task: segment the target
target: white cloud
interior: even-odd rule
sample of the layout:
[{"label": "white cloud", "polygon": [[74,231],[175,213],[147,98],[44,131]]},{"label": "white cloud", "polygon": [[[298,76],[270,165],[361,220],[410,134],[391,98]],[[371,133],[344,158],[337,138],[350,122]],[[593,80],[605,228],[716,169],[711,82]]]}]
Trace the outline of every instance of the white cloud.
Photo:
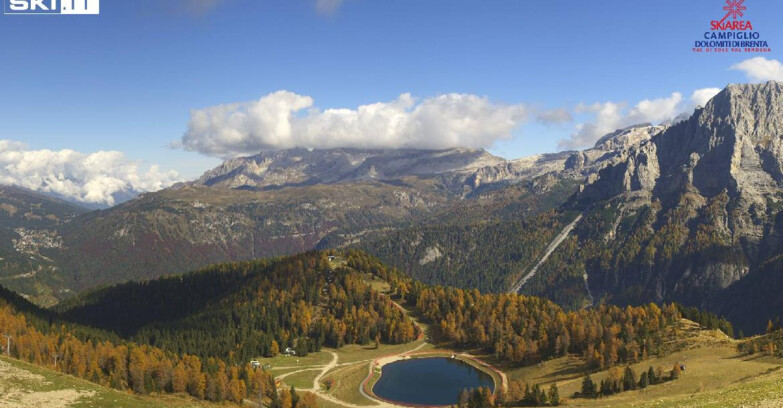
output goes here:
[{"label": "white cloud", "polygon": [[658,123],[674,117],[678,114],[678,107],[682,100],[682,95],[678,92],[673,92],[669,97],[650,100],[646,99],[638,103],[631,111],[624,121],[630,125],[642,122]]},{"label": "white cloud", "polygon": [[506,105],[491,102],[488,98],[467,94],[447,94],[419,100],[406,93],[392,101],[363,105],[353,109],[316,109],[312,98],[285,91],[278,91],[265,96],[254,102],[223,105],[192,111],[187,131],[176,145],[190,151],[196,151],[206,155],[226,158],[257,153],[261,150],[298,147],[321,148],[346,147],[369,148],[410,148],[439,149],[453,147],[490,147],[496,140],[510,138],[512,130],[519,126],[529,115],[529,109],[523,105]]},{"label": "white cloud", "polygon": [[692,104],[694,108],[701,106],[701,107],[705,106],[707,102],[720,92],[722,90],[719,88],[703,88],[697,90],[693,92],[690,99]]},{"label": "white cloud", "polygon": [[659,124],[667,122],[683,114],[690,115],[696,107],[703,106],[719,92],[721,88],[703,88],[693,91],[689,99],[685,100],[680,92],[674,92],[668,97],[642,100],[629,109],[625,103],[613,102],[595,103],[590,105],[580,104],[573,111],[578,114],[591,114],[594,120],[578,124],[569,138],[560,140],[557,144],[559,148],[565,150],[592,147],[596,141],[605,135],[619,129],[638,124],[646,123]]},{"label": "white cloud", "polygon": [[591,105],[579,104],[574,111],[578,114],[587,113],[595,115],[595,121],[591,123],[582,123],[577,125],[575,132],[571,135],[569,139],[563,139],[558,142],[558,147],[563,150],[578,149],[591,146],[602,136],[616,129],[618,125],[621,121],[622,115],[623,104],[611,102],[597,103]]},{"label": "white cloud", "polygon": [[320,12],[326,14],[330,14],[337,10],[342,4],[344,0],[316,0],[316,9]]},{"label": "white cloud", "polygon": [[599,138],[615,130],[640,123],[659,123],[673,118],[680,112],[679,107],[682,101],[682,95],[678,92],[674,92],[669,97],[654,99],[644,99],[628,110],[625,104],[613,102],[597,103],[591,105],[581,104],[576,107],[575,112],[579,114],[592,114],[595,120],[591,122],[578,124],[574,133],[567,139],[563,139],[558,142],[559,149],[578,149],[592,146]]},{"label": "white cloud", "polygon": [[84,203],[114,205],[118,197],[127,197],[139,192],[155,191],[166,187],[180,180],[179,174],[172,171],[163,171],[156,165],[151,166],[145,171],[139,169],[139,164],[126,158],[120,151],[100,151],[88,154],[66,149],[58,151],[46,150],[31,150],[23,143],[7,140],[0,140],[0,184],[15,185]]},{"label": "white cloud", "polygon": [[747,77],[753,81],[760,82],[772,80],[777,81],[783,81],[783,64],[777,60],[773,59],[767,59],[763,57],[754,57],[733,65],[730,69],[744,72]]}]

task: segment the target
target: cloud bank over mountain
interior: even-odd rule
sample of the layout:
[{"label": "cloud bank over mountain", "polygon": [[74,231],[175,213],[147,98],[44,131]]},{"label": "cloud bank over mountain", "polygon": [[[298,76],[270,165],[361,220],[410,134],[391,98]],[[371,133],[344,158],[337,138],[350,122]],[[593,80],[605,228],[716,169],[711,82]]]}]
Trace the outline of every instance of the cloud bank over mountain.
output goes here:
[{"label": "cloud bank over mountain", "polygon": [[[608,102],[578,105],[574,110],[577,114],[592,114],[592,119],[576,125],[575,131],[567,138],[561,139],[558,143],[559,149],[579,149],[589,147],[602,136],[615,130],[636,124],[648,122],[655,124],[670,120],[683,113],[690,114],[696,107],[704,105],[721,90],[713,87],[694,90],[689,99],[683,99],[682,94],[674,91],[670,96],[654,99],[645,99],[630,107],[624,102]],[[756,82],[771,81],[783,81],[783,64],[777,60],[760,57],[753,57],[745,60],[731,66],[731,70],[743,72],[749,80]]]},{"label": "cloud bank over mountain", "polygon": [[[313,98],[286,91],[278,91],[265,96],[254,102],[220,105],[192,111],[187,130],[176,146],[210,156],[227,158],[256,153],[263,150],[299,147],[318,148],[348,147],[363,148],[406,148],[439,149],[454,147],[490,147],[496,140],[511,138],[513,130],[535,114],[533,109],[523,104],[508,105],[494,102],[485,97],[475,95],[452,93],[424,99],[418,99],[407,93],[391,101],[362,105],[352,109],[343,108],[321,110],[315,107]],[[561,112],[540,112],[540,121],[560,121],[570,119]]]},{"label": "cloud bank over mountain", "polygon": [[92,153],[82,153],[67,149],[58,151],[46,150],[30,150],[24,143],[7,140],[0,140],[0,184],[15,185],[81,203],[112,206],[119,201],[130,198],[138,193],[158,190],[167,187],[180,180],[180,176],[175,171],[163,171],[154,164],[145,170],[140,168],[140,164],[127,158],[123,153],[116,151],[100,151]]},{"label": "cloud bank over mountain", "polygon": [[590,147],[602,136],[617,129],[645,122],[657,124],[671,120],[704,104],[719,92],[720,88],[704,88],[693,91],[688,99],[676,91],[665,97],[642,100],[632,106],[622,102],[582,103],[571,109],[563,108],[545,110],[526,103],[506,104],[494,102],[486,97],[469,94],[452,93],[421,99],[406,93],[391,101],[362,105],[355,108],[335,108],[322,110],[316,107],[312,97],[283,90],[268,94],[256,101],[221,105],[193,110],[185,134],[172,146],[223,159],[255,154],[259,151],[299,147],[314,148],[372,148],[393,149],[401,148],[442,149],[457,147],[490,148],[496,141],[510,139],[514,130],[532,119],[546,126],[574,122],[574,115],[582,115],[583,119],[569,136],[558,141],[558,148],[566,150]]},{"label": "cloud bank over mountain", "polygon": [[558,148],[563,150],[580,149],[592,146],[599,139],[603,136],[618,129],[642,123],[659,124],[673,119],[679,115],[685,113],[690,114],[697,106],[702,106],[721,90],[717,88],[704,88],[693,91],[690,98],[685,99],[680,92],[673,92],[667,97],[651,99],[645,99],[630,107],[625,102],[602,102],[590,104],[580,104],[573,110],[578,114],[588,114],[591,119],[576,125],[575,131],[567,138],[561,139],[558,143]]},{"label": "cloud bank over mountain", "polygon": [[[570,135],[559,140],[556,145],[562,150],[589,148],[603,136],[618,129],[641,123],[661,124],[670,121],[683,114],[690,114],[696,107],[705,105],[721,89],[711,87],[698,89],[689,93],[673,92],[667,96],[640,100],[634,104],[620,101],[581,103],[573,107],[544,110],[527,103],[505,104],[492,101],[488,97],[469,94],[452,93],[421,99],[406,93],[391,101],[373,103],[352,108],[319,109],[312,97],[283,90],[271,93],[256,101],[221,105],[193,110],[185,134],[174,146],[206,155],[225,159],[254,154],[260,151],[298,147],[317,148],[333,148],[340,147],[396,149],[400,148],[441,149],[456,147],[490,148],[496,141],[510,139],[514,130],[530,120],[546,125],[555,125],[577,121]],[[783,63],[757,56],[733,65],[730,69],[742,71],[753,81],[783,80]]]}]

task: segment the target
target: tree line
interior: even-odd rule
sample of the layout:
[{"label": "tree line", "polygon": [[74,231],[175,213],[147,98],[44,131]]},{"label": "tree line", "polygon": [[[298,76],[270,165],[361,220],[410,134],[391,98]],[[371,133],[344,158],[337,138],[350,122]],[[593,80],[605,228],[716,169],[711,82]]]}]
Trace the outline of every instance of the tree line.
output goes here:
[{"label": "tree line", "polygon": [[767,327],[766,334],[739,343],[737,347],[738,351],[747,355],[754,355],[758,354],[779,357],[783,356],[783,330],[781,330],[780,319],[774,320],[769,320]]},{"label": "tree line", "polygon": [[581,390],[574,395],[575,397],[594,398],[603,397],[627,391],[646,388],[649,386],[678,379],[682,371],[682,367],[678,361],[669,372],[665,373],[661,367],[655,369],[651,366],[639,376],[633,368],[627,365],[624,370],[618,367],[610,367],[607,378],[601,380],[600,385],[593,380],[589,373],[584,378],[582,382]]},{"label": "tree line", "polygon": [[369,344],[377,337],[381,341],[394,344],[411,341],[418,336],[417,328],[390,300],[376,291],[353,271],[338,265],[330,265],[326,252],[311,252],[283,258],[222,264],[209,267],[198,272],[145,282],[123,284],[89,294],[72,302],[63,312],[63,316],[80,323],[116,332],[137,343],[155,346],[179,354],[192,354],[203,358],[218,357],[232,364],[242,364],[257,356],[272,356],[289,347],[296,349],[298,354],[321,350],[322,346],[340,347],[346,344]]},{"label": "tree line", "polygon": [[680,318],[677,308],[669,304],[662,309],[654,304],[635,307],[622,307],[603,305],[589,309],[567,312],[548,300],[512,294],[482,294],[475,290],[471,291],[439,287],[431,287],[411,292],[411,301],[430,323],[440,338],[464,347],[478,347],[516,364],[531,363],[568,354],[578,354],[583,356],[591,367],[605,368],[620,363],[635,362],[657,353],[663,341],[664,328]]},{"label": "tree line", "polygon": [[489,388],[481,387],[470,390],[464,390],[459,393],[457,407],[460,408],[480,408],[503,407],[524,407],[559,406],[563,401],[560,397],[557,384],[553,383],[547,391],[542,388],[537,384],[532,387],[526,385],[523,392],[518,393],[506,392],[500,389],[494,396]]},{"label": "tree line", "polygon": [[273,356],[290,346],[303,355],[324,345],[339,347],[346,344],[379,342],[398,343],[411,341],[420,334],[418,329],[390,299],[374,290],[355,270],[330,264],[326,252],[313,252],[284,258],[216,265],[194,273],[138,283],[134,282],[98,290],[70,301],[57,312],[42,310],[4,289],[0,290],[0,330],[12,336],[10,356],[117,389],[139,393],[185,393],[199,399],[239,403],[246,398],[264,399],[270,408],[315,408],[315,399],[309,393],[299,396],[294,389],[278,391],[271,375],[250,365],[250,359],[263,355]]},{"label": "tree line", "polygon": [[130,390],[137,394],[160,393],[185,393],[195,398],[217,402],[224,401],[239,403],[246,398],[274,400],[278,397],[273,377],[265,371],[253,368],[249,365],[229,365],[220,359],[212,358],[203,360],[193,355],[178,355],[152,346],[129,343],[116,344],[110,341],[81,340],[72,334],[65,325],[53,327],[45,334],[29,323],[25,315],[17,311],[0,298],[0,326],[3,332],[11,336],[10,356],[34,364],[46,367],[105,386],[120,390]]},{"label": "tree line", "polygon": [[661,308],[654,304],[622,307],[607,305],[576,311],[565,311],[553,302],[542,298],[510,294],[487,294],[472,290],[426,285],[408,278],[397,271],[386,267],[373,257],[359,252],[348,252],[348,262],[350,266],[370,271],[387,280],[396,296],[418,311],[430,325],[431,335],[460,347],[479,347],[513,364],[528,364],[568,354],[583,355],[591,368],[606,368],[622,363],[632,363],[658,353],[663,342],[666,327],[680,319],[680,312],[674,304],[665,305]]}]

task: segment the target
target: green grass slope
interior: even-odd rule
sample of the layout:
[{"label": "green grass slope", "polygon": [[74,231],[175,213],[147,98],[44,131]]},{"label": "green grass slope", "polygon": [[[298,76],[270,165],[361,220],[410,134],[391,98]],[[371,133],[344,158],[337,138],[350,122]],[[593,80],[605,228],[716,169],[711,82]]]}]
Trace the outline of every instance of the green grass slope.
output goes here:
[{"label": "green grass slope", "polygon": [[115,390],[51,370],[8,358],[0,355],[0,406],[7,408],[153,408],[197,408],[214,407],[218,405],[195,400],[187,396],[171,395],[155,395],[141,396]]}]

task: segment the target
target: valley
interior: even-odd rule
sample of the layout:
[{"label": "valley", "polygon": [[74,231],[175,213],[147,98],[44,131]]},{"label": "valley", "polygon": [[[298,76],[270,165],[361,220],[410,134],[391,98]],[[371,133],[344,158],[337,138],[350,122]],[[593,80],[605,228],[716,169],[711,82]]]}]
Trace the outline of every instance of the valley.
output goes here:
[{"label": "valley", "polygon": [[[782,2],[733,0],[660,1],[182,0],[3,0],[0,27],[0,77],[9,79],[0,88],[0,408],[783,408],[783,60],[780,56]],[[738,41],[730,47],[708,47],[702,36]],[[749,38],[765,47],[742,47]]]},{"label": "valley", "polygon": [[[426,283],[457,286],[496,293],[512,291],[546,297],[572,311],[601,301],[619,305],[675,301],[729,317],[746,334],[759,333],[780,305],[774,296],[748,296],[753,292],[779,286],[783,194],[779,130],[783,90],[778,82],[729,86],[691,116],[662,126],[640,124],[608,133],[589,149],[505,161],[479,149],[416,150],[290,149],[230,160],[195,180],[141,196],[107,210],[89,211],[52,203],[50,212],[25,216],[18,208],[51,199],[5,193],[3,214],[14,217],[13,224],[0,236],[6,267],[0,274],[0,283],[48,307],[95,287],[186,272],[211,264],[293,254],[314,249],[358,248]],[[749,309],[763,311],[747,318]],[[561,234],[572,223],[569,234]]]},{"label": "valley", "polygon": [[[477,388],[457,401],[460,408],[507,406],[771,407],[783,404],[780,335],[783,210],[783,84],[730,85],[687,118],[664,125],[639,124],[607,134],[590,149],[512,160],[500,159],[480,149],[288,149],[228,160],[196,180],[142,195],[111,208],[94,211],[17,187],[0,187],[0,329],[11,337],[10,357],[2,359],[0,395],[15,406],[31,406],[48,398],[63,406],[98,406],[115,397],[114,406],[218,406],[239,404],[277,408],[404,406],[373,391],[386,367],[433,358],[457,360],[491,378],[493,392]],[[602,395],[585,388],[587,373]]]},{"label": "valley", "polygon": [[[324,253],[290,257],[254,266],[262,268],[257,272],[246,268],[254,265],[225,265],[216,276],[209,270],[173,278],[185,287],[199,288],[198,282],[220,276],[223,283],[204,286],[221,294],[219,300],[185,306],[199,311],[195,316],[209,316],[220,310],[219,305],[236,296],[230,293],[243,293],[259,284],[270,289],[259,277],[272,272],[270,279],[282,279],[283,275],[274,276],[276,270],[285,271],[298,264],[308,265],[326,280],[344,281],[349,286],[358,285],[369,291],[379,291],[376,299],[388,301],[391,308],[400,312],[416,326],[419,334],[398,344],[390,343],[391,336],[373,345],[372,335],[351,345],[349,341],[339,347],[301,348],[302,336],[289,349],[302,352],[290,355],[260,356],[256,353],[221,355],[222,359],[245,361],[256,360],[263,371],[275,377],[278,391],[295,387],[300,396],[312,393],[319,406],[352,408],[373,406],[394,407],[402,405],[378,400],[372,392],[373,385],[382,373],[382,366],[391,362],[430,357],[457,357],[494,377],[495,388],[503,391],[496,396],[513,406],[522,387],[536,385],[548,389],[555,384],[560,391],[561,404],[568,406],[625,406],[631,403],[641,406],[669,406],[712,407],[718,397],[741,389],[742,400],[734,399],[736,406],[757,407],[773,406],[783,400],[783,394],[777,391],[783,380],[783,359],[776,353],[758,351],[750,356],[737,350],[746,340],[734,340],[719,330],[707,329],[692,321],[681,318],[676,309],[639,308],[626,310],[632,314],[641,313],[653,319],[649,324],[636,320],[637,329],[628,329],[631,320],[622,324],[626,311],[602,308],[601,315],[618,321],[602,329],[610,336],[621,331],[620,340],[631,330],[637,332],[642,327],[655,331],[626,343],[617,343],[617,355],[603,354],[596,360],[590,355],[593,345],[583,350],[576,330],[570,328],[578,321],[590,324],[592,312],[562,314],[557,307],[542,299],[526,298],[516,295],[482,295],[454,290],[430,297],[442,289],[424,286],[385,266],[365,254],[350,252],[328,255]],[[563,326],[538,326],[535,330],[546,337],[531,333],[534,341],[523,347],[519,358],[499,344],[516,344],[517,338],[482,345],[481,332],[467,331],[460,335],[449,326],[449,315],[441,322],[437,310],[448,304],[458,306],[460,299],[474,306],[463,311],[474,316],[473,322],[484,319],[483,308],[495,304],[500,296],[506,302],[523,302],[522,311],[536,317],[535,325],[548,320],[546,313],[555,313],[556,320],[576,318]],[[586,371],[597,381],[614,376],[618,367],[629,367],[642,372],[649,366],[668,370],[675,362],[687,367],[678,379],[641,390],[625,392],[598,399],[575,397]],[[112,304],[132,310],[138,306],[116,298],[128,285],[121,285],[107,291],[111,297],[102,297],[98,291],[81,300],[64,306],[64,310],[82,310],[77,314],[66,312],[63,317],[88,322],[87,316],[106,310],[106,306],[90,310],[90,304]],[[63,394],[62,406],[89,406],[113,391],[85,383],[83,392]],[[161,406],[208,406],[209,402],[191,401],[184,395],[154,394],[142,391],[142,395],[128,402],[128,407],[152,397]],[[143,322],[134,332],[125,332],[137,341],[150,342],[139,335],[147,325],[176,332],[200,326],[191,323],[180,327],[175,322],[183,317],[172,315],[156,323]],[[60,387],[71,390],[80,379],[56,381],[51,388],[41,389],[22,384],[2,391],[4,396],[33,395]],[[25,365],[17,360],[5,359],[6,364],[51,377],[47,370]],[[138,391],[135,375],[153,375],[143,383],[156,384],[157,374],[135,374],[130,371],[128,388]],[[314,316],[323,316],[331,300],[314,303]],[[265,354],[281,353],[286,344],[277,333],[274,339],[282,341]],[[65,356],[61,369],[70,372],[75,356]],[[317,345],[319,336],[317,326],[306,335]],[[558,349],[563,334],[572,339],[566,349]],[[111,328],[110,321],[91,320],[98,327]],[[160,316],[160,312],[139,313],[146,320]],[[217,332],[224,332],[234,325],[224,320]],[[261,401],[248,394],[244,401],[251,406]],[[193,345],[179,349],[185,353],[199,352]],[[24,300],[11,298],[3,301],[24,305]],[[493,324],[477,326],[466,323],[465,327],[485,327],[492,332]],[[27,374],[8,374],[8,377],[23,380]],[[277,404],[268,394],[263,399],[265,404]],[[207,397],[213,386],[208,375],[206,386]],[[516,307],[506,311],[500,309],[495,313],[518,313]],[[128,315],[120,311],[109,309],[109,315]],[[310,275],[306,272],[301,277],[291,276],[296,282]],[[763,337],[749,340],[766,344]],[[657,313],[668,320],[654,320]],[[14,341],[22,341],[24,336],[17,334]],[[14,353],[27,353],[14,346]],[[61,379],[73,378],[57,372]],[[209,365],[221,361],[209,358]],[[96,331],[96,338],[107,336]],[[540,347],[533,355],[531,347]],[[125,406],[122,398],[116,406]],[[243,284],[229,283],[237,279]],[[23,397],[27,401],[38,397]],[[583,341],[591,342],[590,335]],[[350,280],[349,275],[360,279]],[[160,384],[151,387],[166,387]]]}]

